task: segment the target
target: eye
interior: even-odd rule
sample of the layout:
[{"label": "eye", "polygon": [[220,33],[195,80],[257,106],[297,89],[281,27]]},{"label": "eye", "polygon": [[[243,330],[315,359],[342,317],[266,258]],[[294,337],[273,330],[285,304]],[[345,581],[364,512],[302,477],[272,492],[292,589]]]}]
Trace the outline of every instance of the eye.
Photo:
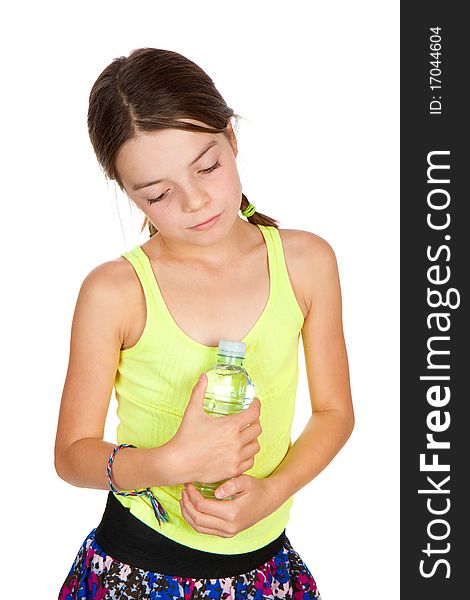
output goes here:
[{"label": "eye", "polygon": [[219,161],[217,160],[212,166],[207,169],[201,171],[204,173],[209,173],[218,168],[220,165]]},{"label": "eye", "polygon": [[[218,160],[217,160],[212,166],[207,169],[202,170],[201,172],[205,174],[208,174],[216,169],[221,166]],[[165,197],[166,193],[166,192],[157,197],[152,199],[149,199],[146,201],[150,204],[161,201]]]},{"label": "eye", "polygon": [[147,199],[148,204],[153,204],[153,203],[161,201],[165,196],[166,192],[157,197],[152,199]]}]

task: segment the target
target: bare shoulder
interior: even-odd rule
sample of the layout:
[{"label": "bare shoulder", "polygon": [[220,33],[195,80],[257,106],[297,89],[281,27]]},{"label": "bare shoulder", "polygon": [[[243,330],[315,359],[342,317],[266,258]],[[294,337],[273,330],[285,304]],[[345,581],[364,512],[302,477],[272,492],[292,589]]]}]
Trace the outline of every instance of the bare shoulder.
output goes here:
[{"label": "bare shoulder", "polygon": [[306,309],[304,316],[309,309],[316,296],[324,289],[325,283],[338,279],[338,271],[335,252],[327,240],[312,232],[303,230],[291,229],[279,229],[284,251],[286,263],[293,287],[299,300],[299,304],[303,304]]},{"label": "bare shoulder", "polygon": [[132,266],[126,258],[118,257],[97,265],[87,274],[81,285],[79,297],[82,303],[91,303],[108,319],[112,319],[122,344],[127,337],[129,325],[134,310],[142,309],[141,302],[142,296],[138,279]]},{"label": "bare shoulder", "polygon": [[299,259],[306,258],[321,260],[335,255],[332,247],[325,239],[314,233],[309,231],[293,229],[279,229],[284,248],[288,252],[293,252]]},{"label": "bare shoulder", "polygon": [[108,304],[116,307],[120,305],[124,306],[131,296],[134,289],[133,282],[133,269],[127,260],[123,257],[119,257],[100,264],[91,270],[85,277],[81,285],[80,293],[92,295],[96,298],[102,297]]},{"label": "bare shoulder", "polygon": [[62,472],[65,449],[79,439],[90,438],[103,438],[105,421],[119,360],[127,319],[126,298],[130,296],[129,275],[122,257],[99,265],[88,273],[81,284],[72,321],[69,362],[62,397],[55,447],[55,460],[57,472]]}]

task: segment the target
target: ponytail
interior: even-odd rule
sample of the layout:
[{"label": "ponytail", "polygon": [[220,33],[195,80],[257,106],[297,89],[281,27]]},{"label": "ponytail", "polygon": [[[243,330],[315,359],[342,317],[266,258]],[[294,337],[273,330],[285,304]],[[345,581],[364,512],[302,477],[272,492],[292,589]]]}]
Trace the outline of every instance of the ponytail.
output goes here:
[{"label": "ponytail", "polygon": [[[258,225],[258,224],[267,226],[271,226],[279,228],[278,221],[270,217],[258,212],[256,210],[250,217],[246,217],[249,222]],[[249,204],[247,197],[242,193],[242,200],[240,208],[241,211],[245,210]]]}]

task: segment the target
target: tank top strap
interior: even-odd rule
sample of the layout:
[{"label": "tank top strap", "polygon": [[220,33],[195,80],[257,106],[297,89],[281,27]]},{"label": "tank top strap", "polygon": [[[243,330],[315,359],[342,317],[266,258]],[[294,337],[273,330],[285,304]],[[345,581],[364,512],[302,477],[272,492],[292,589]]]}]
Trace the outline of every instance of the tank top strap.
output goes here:
[{"label": "tank top strap", "polygon": [[298,318],[300,327],[303,323],[304,319],[303,313],[299,305],[292,286],[287,267],[281,236],[278,227],[258,225],[261,230],[265,232],[265,238],[267,245],[270,258],[270,265],[273,289],[275,290],[276,297],[280,299],[281,310],[293,310]]},{"label": "tank top strap", "polygon": [[120,255],[127,259],[133,266],[142,288],[145,296],[147,316],[146,321],[145,331],[150,330],[156,321],[156,308],[159,304],[159,298],[155,291],[155,284],[153,272],[150,264],[145,254],[138,244],[132,249]]}]

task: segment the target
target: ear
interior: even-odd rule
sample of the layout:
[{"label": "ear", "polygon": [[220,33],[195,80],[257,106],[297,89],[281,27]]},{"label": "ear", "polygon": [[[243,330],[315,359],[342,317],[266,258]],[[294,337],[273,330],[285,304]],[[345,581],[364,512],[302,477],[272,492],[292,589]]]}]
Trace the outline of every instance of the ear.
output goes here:
[{"label": "ear", "polygon": [[231,121],[230,119],[227,123],[227,130],[234,153],[235,157],[237,156],[238,152],[237,141],[232,125]]}]

